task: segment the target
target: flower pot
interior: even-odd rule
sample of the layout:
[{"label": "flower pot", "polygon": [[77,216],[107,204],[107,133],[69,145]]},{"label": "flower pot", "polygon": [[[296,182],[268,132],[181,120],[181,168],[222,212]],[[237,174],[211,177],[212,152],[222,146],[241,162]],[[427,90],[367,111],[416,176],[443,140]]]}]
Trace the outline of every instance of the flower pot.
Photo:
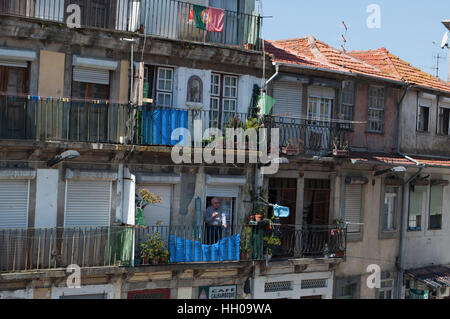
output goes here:
[{"label": "flower pot", "polygon": [[348,150],[342,150],[334,149],[333,152],[333,156],[338,157],[348,157],[349,155],[349,154]]},{"label": "flower pot", "polygon": [[160,264],[159,263],[159,257],[153,257],[151,260],[151,264],[154,265]]},{"label": "flower pot", "polygon": [[160,260],[159,260],[161,264],[167,264],[167,257],[160,257]]},{"label": "flower pot", "polygon": [[143,265],[147,265],[149,264],[148,260],[148,257],[146,256],[142,257],[141,258],[141,264]]},{"label": "flower pot", "polygon": [[255,215],[255,221],[258,222],[262,221],[263,216],[261,215]]},{"label": "flower pot", "polygon": [[248,218],[249,223],[251,221],[255,221],[255,215],[250,215]]}]

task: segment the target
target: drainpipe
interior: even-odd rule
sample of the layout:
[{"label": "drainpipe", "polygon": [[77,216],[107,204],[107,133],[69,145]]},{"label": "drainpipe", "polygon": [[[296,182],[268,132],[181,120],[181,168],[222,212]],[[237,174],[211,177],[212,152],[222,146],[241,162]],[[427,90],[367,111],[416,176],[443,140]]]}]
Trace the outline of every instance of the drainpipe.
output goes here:
[{"label": "drainpipe", "polygon": [[278,78],[279,72],[279,65],[278,63],[274,63],[276,72],[275,73],[271,78],[266,81],[263,88],[261,88],[265,90],[270,82],[274,80],[277,76]]},{"label": "drainpipe", "polygon": [[401,218],[400,231],[399,250],[398,265],[399,269],[399,273],[397,285],[397,299],[401,299],[401,295],[403,283],[404,270],[403,267],[403,245],[404,239],[406,232],[404,234],[404,229],[407,222],[407,217],[408,215],[404,208],[406,207],[409,212],[409,198],[408,199],[408,204],[405,206],[406,194],[406,185],[407,185],[420,174],[425,167],[425,165],[422,165],[417,161],[405,155],[402,155],[407,159],[413,162],[415,162],[419,169],[416,173],[403,184],[403,194],[402,201]]},{"label": "drainpipe", "polygon": [[399,102],[398,107],[398,119],[397,136],[397,153],[400,154],[400,148],[401,130],[401,106],[406,95],[410,87],[409,83],[407,83],[405,90]]}]

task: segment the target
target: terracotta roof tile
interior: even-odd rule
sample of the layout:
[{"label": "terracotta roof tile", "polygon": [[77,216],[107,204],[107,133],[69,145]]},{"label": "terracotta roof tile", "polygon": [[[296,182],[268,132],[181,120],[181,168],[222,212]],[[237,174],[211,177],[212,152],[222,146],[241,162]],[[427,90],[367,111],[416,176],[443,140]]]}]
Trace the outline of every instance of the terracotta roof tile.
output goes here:
[{"label": "terracotta roof tile", "polygon": [[415,67],[391,53],[385,48],[381,48],[377,50],[359,51],[346,52],[350,55],[369,64],[373,65],[380,69],[393,75],[398,76],[401,80],[409,82],[409,83],[443,91],[450,93],[450,84]]}]

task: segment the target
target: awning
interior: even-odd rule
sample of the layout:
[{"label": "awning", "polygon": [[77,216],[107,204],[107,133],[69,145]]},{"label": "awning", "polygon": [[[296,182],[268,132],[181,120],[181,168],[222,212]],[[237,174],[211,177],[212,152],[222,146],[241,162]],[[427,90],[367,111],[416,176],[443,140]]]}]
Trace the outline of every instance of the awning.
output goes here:
[{"label": "awning", "polygon": [[435,288],[450,287],[450,268],[445,266],[429,266],[431,267],[426,267],[418,269],[408,270],[407,269],[406,274],[413,278],[424,283],[431,288]]}]

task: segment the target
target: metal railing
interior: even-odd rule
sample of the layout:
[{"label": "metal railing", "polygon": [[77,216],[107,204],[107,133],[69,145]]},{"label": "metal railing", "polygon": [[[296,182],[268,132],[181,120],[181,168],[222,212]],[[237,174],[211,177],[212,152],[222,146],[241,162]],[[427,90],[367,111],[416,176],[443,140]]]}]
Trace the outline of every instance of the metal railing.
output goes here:
[{"label": "metal railing", "polygon": [[268,118],[269,123],[267,124],[271,127],[280,129],[280,147],[288,148],[287,153],[290,147],[295,148],[291,151],[308,155],[325,154],[331,152],[336,145],[339,149],[343,144],[348,146],[348,137],[347,130],[341,128],[337,125],[332,123],[325,123],[314,121],[302,120],[286,117],[279,117],[276,116]]},{"label": "metal railing", "polygon": [[203,225],[201,226],[152,226],[136,229],[135,254],[135,260],[136,264],[145,265],[154,265],[184,263],[191,263],[232,262],[254,260],[263,260],[263,243],[262,238],[254,235],[254,230],[245,226],[235,226],[220,230],[215,230]]},{"label": "metal railing", "polygon": [[260,50],[260,17],[254,15],[225,10],[224,17],[224,26],[222,32],[210,32],[197,27],[193,13],[194,4],[176,0],[111,0],[107,1],[89,0],[0,0],[0,14],[7,15],[34,18],[42,20],[65,23],[75,11],[69,9],[68,5],[78,5],[81,13],[80,22],[82,27],[90,27],[113,30],[133,32],[138,31],[151,35],[178,40],[208,43],[217,43],[245,48],[253,50]]},{"label": "metal railing", "polygon": [[[265,234],[266,239],[273,235],[280,240],[281,246],[270,246],[271,250],[274,257],[285,258],[341,258],[345,257],[347,242],[347,229],[334,226],[314,226],[292,225],[275,225],[273,230]],[[265,245],[266,250],[269,245]]]},{"label": "metal railing", "polygon": [[[153,106],[135,107],[125,104],[113,104],[100,101],[83,102],[71,101],[60,99],[38,99],[23,97],[0,96],[0,139],[50,141],[63,141],[120,144],[129,144],[151,146],[173,146],[188,138],[184,132],[177,138],[172,139],[172,135],[178,128],[189,130],[192,146],[194,142],[194,124],[201,123],[202,127],[202,133],[209,128],[217,128],[221,130],[225,139],[227,127],[240,128],[246,129],[246,121],[249,117],[247,113],[225,112],[169,108]],[[212,140],[206,140],[202,142],[202,146],[208,145]]]},{"label": "metal railing", "polygon": [[38,229],[0,229],[0,272],[15,272],[35,270],[44,270],[65,268],[73,264],[83,267],[131,266],[134,230],[128,227],[86,227],[84,228],[60,228]]}]

